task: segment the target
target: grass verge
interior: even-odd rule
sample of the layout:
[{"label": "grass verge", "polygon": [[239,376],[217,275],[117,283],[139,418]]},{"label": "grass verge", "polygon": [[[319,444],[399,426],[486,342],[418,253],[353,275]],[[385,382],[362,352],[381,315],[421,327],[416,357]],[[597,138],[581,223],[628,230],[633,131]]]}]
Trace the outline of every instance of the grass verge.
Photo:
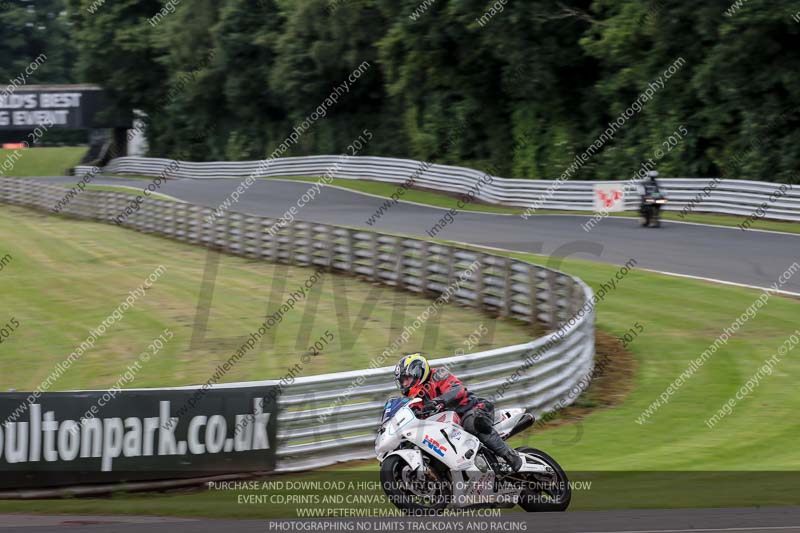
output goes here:
[{"label": "grass verge", "polygon": [[79,146],[77,147],[47,147],[16,150],[6,149],[0,149],[0,162],[5,161],[13,162],[13,167],[4,173],[8,176],[18,177],[41,176],[60,176],[65,174],[65,170],[78,164],[88,148]]},{"label": "grass verge", "polygon": [[[533,437],[546,451],[552,449],[558,458],[575,471],[697,471],[800,470],[800,457],[790,446],[791,435],[800,429],[800,422],[786,418],[800,406],[800,398],[792,392],[791,376],[800,370],[800,348],[782,360],[771,376],[746,399],[738,404],[735,411],[710,430],[704,423],[777,351],[786,338],[799,328],[795,318],[800,310],[799,300],[772,295],[765,306],[670,396],[669,401],[649,417],[639,417],[705,349],[751,305],[762,291],[726,286],[633,270],[597,306],[597,327],[618,337],[641,328],[628,347],[636,357],[637,369],[633,390],[617,408],[595,412],[583,421],[579,430],[574,427],[560,427]],[[580,277],[596,290],[614,276],[618,267],[567,258],[559,268]],[[547,258],[526,254],[511,255],[541,263]]]},{"label": "grass verge", "polygon": [[[220,363],[227,359],[270,314],[274,313],[313,273],[312,269],[277,266],[261,261],[210,253],[206,249],[103,224],[51,216],[16,206],[0,206],[0,257],[10,257],[0,273],[0,285],[3,296],[2,325],[14,318],[20,324],[0,345],[0,389],[33,390],[71,352],[161,264],[166,269],[156,283],[59,380],[53,390],[110,387],[130,363],[131,355],[140,353],[168,327],[175,333],[163,351],[143,367],[129,387],[150,387],[204,383]],[[311,345],[329,330],[334,338],[301,372],[307,375],[363,368],[401,334],[403,327],[431,304],[430,300],[349,277],[325,274],[254,350],[236,364],[223,379],[228,382],[284,377]],[[480,349],[520,343],[534,334],[529,326],[509,321],[494,321],[468,308],[448,305],[402,348],[450,355],[485,321],[493,335],[482,336]],[[198,311],[204,286],[210,301],[206,311]]]}]

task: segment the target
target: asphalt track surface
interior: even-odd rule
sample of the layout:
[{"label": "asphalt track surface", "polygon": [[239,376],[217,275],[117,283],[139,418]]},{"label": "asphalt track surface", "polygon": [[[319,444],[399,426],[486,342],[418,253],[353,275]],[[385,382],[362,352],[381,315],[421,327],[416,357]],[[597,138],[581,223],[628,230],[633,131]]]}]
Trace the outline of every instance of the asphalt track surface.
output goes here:
[{"label": "asphalt track surface", "polygon": [[[770,287],[793,262],[800,261],[800,235],[668,222],[659,229],[644,229],[634,219],[605,218],[588,233],[582,227],[590,217],[567,215],[535,215],[524,221],[520,216],[458,212],[452,223],[436,234],[436,238],[547,255],[555,268],[561,256],[622,265],[635,258],[636,267],[757,287]],[[625,533],[750,532],[762,531],[800,533],[800,507],[771,508],[638,510],[579,512],[540,515],[517,513],[501,519],[457,518],[416,520],[417,527],[406,520],[393,518],[357,519],[370,524],[370,531],[508,531]],[[147,517],[29,516],[0,514],[0,531],[130,532],[139,531],[174,533],[182,532],[347,531],[347,519],[332,519],[318,529],[304,529],[285,520],[279,525],[266,520],[193,520]],[[447,210],[403,202],[393,206],[372,226],[366,222],[386,200],[326,185],[314,200],[297,209],[297,219],[427,237],[429,231],[445,214]],[[279,218],[314,184],[308,182],[257,180],[230,210]],[[215,179],[207,180],[169,180],[157,192],[196,204],[217,208],[238,186],[239,180]],[[148,181],[97,176],[91,183],[99,185],[122,185],[139,189],[147,187]],[[794,275],[780,289],[800,295],[800,275]],[[35,178],[64,184],[76,183],[75,177]],[[468,527],[475,521],[486,521],[486,527]]]},{"label": "asphalt track surface", "polygon": [[[637,220],[629,218],[606,217],[588,232],[581,227],[592,218],[578,215],[534,215],[525,220],[520,216],[461,211],[453,217],[453,222],[435,234],[436,238],[546,255],[551,258],[551,265],[557,267],[559,257],[577,258],[622,265],[634,258],[637,268],[760,287],[770,287],[787,268],[800,258],[800,235],[664,221],[660,229],[640,227]],[[324,185],[314,200],[297,209],[297,219],[427,237],[428,231],[444,217],[447,210],[400,201],[393,206],[371,226],[366,223],[386,199]],[[307,182],[258,179],[229,210],[277,218],[283,216],[314,184]],[[237,187],[241,180],[223,179],[170,180],[157,191],[191,203],[217,208]],[[147,180],[104,177],[92,180],[95,185],[123,185],[141,189],[147,186]],[[794,275],[782,286],[782,290],[800,295],[800,275]],[[75,177],[42,178],[52,182],[75,183]]]}]

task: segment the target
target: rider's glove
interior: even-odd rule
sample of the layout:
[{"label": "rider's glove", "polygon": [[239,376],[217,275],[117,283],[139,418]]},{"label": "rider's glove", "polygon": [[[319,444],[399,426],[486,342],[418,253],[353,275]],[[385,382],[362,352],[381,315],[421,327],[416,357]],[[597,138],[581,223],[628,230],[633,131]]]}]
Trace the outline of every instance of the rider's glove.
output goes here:
[{"label": "rider's glove", "polygon": [[445,406],[443,401],[437,399],[433,399],[426,402],[423,406],[423,410],[427,412],[436,413],[443,410]]}]

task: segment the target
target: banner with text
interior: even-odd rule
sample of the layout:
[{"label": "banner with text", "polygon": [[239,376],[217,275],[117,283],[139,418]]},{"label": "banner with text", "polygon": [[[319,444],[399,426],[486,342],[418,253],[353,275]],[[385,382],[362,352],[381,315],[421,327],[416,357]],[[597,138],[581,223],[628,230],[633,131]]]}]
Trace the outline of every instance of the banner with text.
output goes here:
[{"label": "banner with text", "polygon": [[130,128],[132,122],[131,118],[122,116],[111,109],[102,90],[78,88],[74,90],[65,85],[62,89],[33,89],[29,87],[7,94],[0,94],[0,130],[30,130],[42,125],[59,128],[74,129],[124,127]]},{"label": "banner with text", "polygon": [[237,388],[202,388],[161,390],[157,389],[44,393],[37,396],[27,393],[0,393],[0,489],[38,488],[90,483],[104,483],[196,477],[226,473],[271,470],[275,468],[276,408],[276,386]]}]

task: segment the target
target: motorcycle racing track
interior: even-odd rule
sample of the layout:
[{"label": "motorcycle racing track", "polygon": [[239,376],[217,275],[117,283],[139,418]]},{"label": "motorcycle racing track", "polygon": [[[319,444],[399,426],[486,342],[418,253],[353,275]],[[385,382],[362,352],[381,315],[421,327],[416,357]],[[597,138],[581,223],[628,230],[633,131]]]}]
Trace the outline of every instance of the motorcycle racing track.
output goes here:
[{"label": "motorcycle racing track", "polygon": [[[581,227],[590,217],[577,215],[534,215],[527,220],[515,215],[489,214],[463,211],[454,216],[454,222],[435,234],[435,238],[491,247],[539,254],[572,257],[621,265],[633,257],[638,262],[637,267],[661,272],[757,287],[768,287],[795,261],[800,259],[800,235],[665,221],[660,229],[642,228],[632,219],[609,217],[601,221],[588,233]],[[297,210],[297,219],[427,237],[426,233],[446,214],[445,209],[400,201],[392,207],[371,227],[364,222],[377,211],[385,199],[332,186],[323,186],[321,195]],[[275,179],[259,179],[250,186],[231,210],[277,218],[284,215],[313,184]],[[217,208],[241,182],[229,179],[205,179],[201,180],[170,180],[157,191],[191,203]],[[93,185],[120,185],[145,188],[147,182],[136,179],[104,177],[92,180]],[[783,290],[800,296],[800,275],[783,285]],[[61,183],[75,183],[75,177],[44,178]]]},{"label": "motorcycle racing track", "polygon": [[[637,267],[749,286],[768,287],[795,261],[800,261],[800,236],[770,232],[742,231],[738,229],[666,222],[660,230],[639,228],[635,220],[606,218],[588,234],[581,227],[588,217],[564,215],[535,216],[526,221],[517,216],[462,212],[436,238],[549,255],[560,249],[559,255],[619,265],[634,257],[638,262]],[[800,531],[800,508],[790,507],[740,509],[715,508],[688,510],[602,511],[574,512],[557,516],[514,514],[513,519],[528,523],[528,531],[648,531]],[[364,222],[383,204],[384,199],[326,186],[319,197],[298,211],[300,219],[423,236],[444,214],[446,210],[401,202],[394,206],[371,228]],[[258,180],[231,210],[279,218],[310,187],[309,183],[274,180]],[[162,186],[159,192],[193,203],[216,207],[237,187],[238,180],[172,180]],[[147,525],[148,529],[178,531],[216,531],[228,526],[243,531],[265,530],[267,520],[239,522],[208,520]],[[120,185],[143,188],[147,181],[118,178],[95,178],[93,184]],[[71,527],[73,531],[134,531],[136,526],[119,524],[113,527],[88,525]],[[800,275],[790,279],[782,289],[800,295]],[[726,309],[730,320],[738,314],[740,301]],[[64,183],[74,183],[75,178],[53,178]],[[757,296],[757,292],[749,291],[748,301]],[[748,376],[739,374],[733,378],[742,381]],[[786,301],[769,305],[790,305]],[[597,450],[599,456],[609,451]],[[0,527],[7,520],[0,517]],[[392,519],[375,519],[386,523]],[[709,340],[716,334],[706,333]],[[632,460],[641,459],[634,454]]]}]

